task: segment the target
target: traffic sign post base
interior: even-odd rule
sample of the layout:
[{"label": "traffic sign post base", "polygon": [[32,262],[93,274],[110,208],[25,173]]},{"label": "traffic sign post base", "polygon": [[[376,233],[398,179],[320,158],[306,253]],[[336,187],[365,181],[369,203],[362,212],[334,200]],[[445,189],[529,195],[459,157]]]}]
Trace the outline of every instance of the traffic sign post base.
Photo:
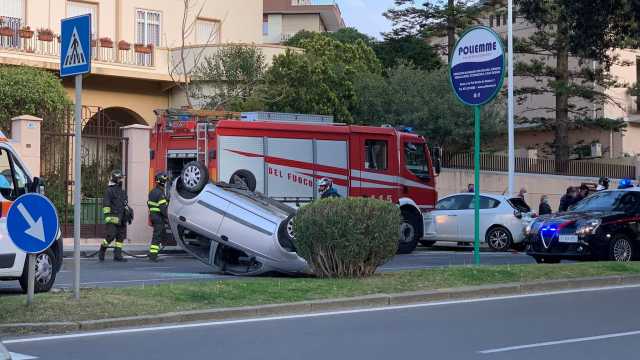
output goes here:
[{"label": "traffic sign post base", "polygon": [[27,301],[28,306],[32,305],[34,296],[35,289],[35,285],[36,255],[34,254],[28,254],[28,278]]},{"label": "traffic sign post base", "polygon": [[480,265],[480,251],[479,247],[480,237],[480,122],[481,106],[475,106],[474,109],[475,144],[474,153],[474,207],[474,261],[476,265]]}]

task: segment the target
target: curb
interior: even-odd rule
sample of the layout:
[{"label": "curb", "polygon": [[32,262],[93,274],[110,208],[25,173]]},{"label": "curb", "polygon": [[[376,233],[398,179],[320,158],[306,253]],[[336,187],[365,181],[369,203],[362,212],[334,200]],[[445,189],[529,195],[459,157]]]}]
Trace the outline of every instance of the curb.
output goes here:
[{"label": "curb", "polygon": [[501,296],[537,293],[551,291],[612,286],[640,284],[640,275],[624,275],[560,280],[554,280],[520,283],[512,283],[426,291],[410,292],[394,294],[378,294],[356,297],[246,307],[200,310],[141,316],[74,322],[28,323],[0,325],[0,335],[43,334],[101,330],[117,328],[146,326],[158,324],[229,320],[281,315],[305,314],[359,308],[377,308],[389,306],[425,303],[452,300],[474,299]]}]

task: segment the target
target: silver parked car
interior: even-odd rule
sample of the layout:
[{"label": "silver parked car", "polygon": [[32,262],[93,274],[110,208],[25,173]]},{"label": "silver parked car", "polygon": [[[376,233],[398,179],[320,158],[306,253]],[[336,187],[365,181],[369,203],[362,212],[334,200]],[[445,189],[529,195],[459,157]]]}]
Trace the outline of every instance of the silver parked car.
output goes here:
[{"label": "silver parked car", "polygon": [[175,238],[181,247],[216,271],[236,275],[254,275],[270,272],[279,272],[291,274],[308,272],[308,264],[296,254],[293,242],[292,220],[296,210],[261,194],[252,192],[241,186],[209,182],[207,169],[197,161],[185,165],[180,177],[172,185],[168,211],[170,227]]}]

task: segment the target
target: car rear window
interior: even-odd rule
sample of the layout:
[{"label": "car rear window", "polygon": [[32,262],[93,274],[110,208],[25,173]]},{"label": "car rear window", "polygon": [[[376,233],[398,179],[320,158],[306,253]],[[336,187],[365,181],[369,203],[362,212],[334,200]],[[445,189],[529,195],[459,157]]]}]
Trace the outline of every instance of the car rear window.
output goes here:
[{"label": "car rear window", "polygon": [[521,212],[527,213],[532,211],[531,210],[531,209],[523,199],[519,198],[512,198],[508,200],[508,203],[515,209]]}]

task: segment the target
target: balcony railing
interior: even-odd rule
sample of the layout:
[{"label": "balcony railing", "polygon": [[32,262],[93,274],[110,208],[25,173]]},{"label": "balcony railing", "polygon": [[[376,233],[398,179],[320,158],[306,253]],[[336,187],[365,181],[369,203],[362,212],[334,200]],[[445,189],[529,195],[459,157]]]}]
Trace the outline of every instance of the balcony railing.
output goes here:
[{"label": "balcony railing", "polygon": [[[0,34],[0,51],[8,51],[32,55],[55,57],[59,57],[61,49],[60,38],[59,36],[47,31],[35,31],[21,26],[21,19],[4,17],[1,19]],[[91,41],[91,43],[93,60],[109,63],[149,67],[155,67],[155,56],[156,50],[153,45],[131,44],[124,41],[117,43],[106,38]]]}]

